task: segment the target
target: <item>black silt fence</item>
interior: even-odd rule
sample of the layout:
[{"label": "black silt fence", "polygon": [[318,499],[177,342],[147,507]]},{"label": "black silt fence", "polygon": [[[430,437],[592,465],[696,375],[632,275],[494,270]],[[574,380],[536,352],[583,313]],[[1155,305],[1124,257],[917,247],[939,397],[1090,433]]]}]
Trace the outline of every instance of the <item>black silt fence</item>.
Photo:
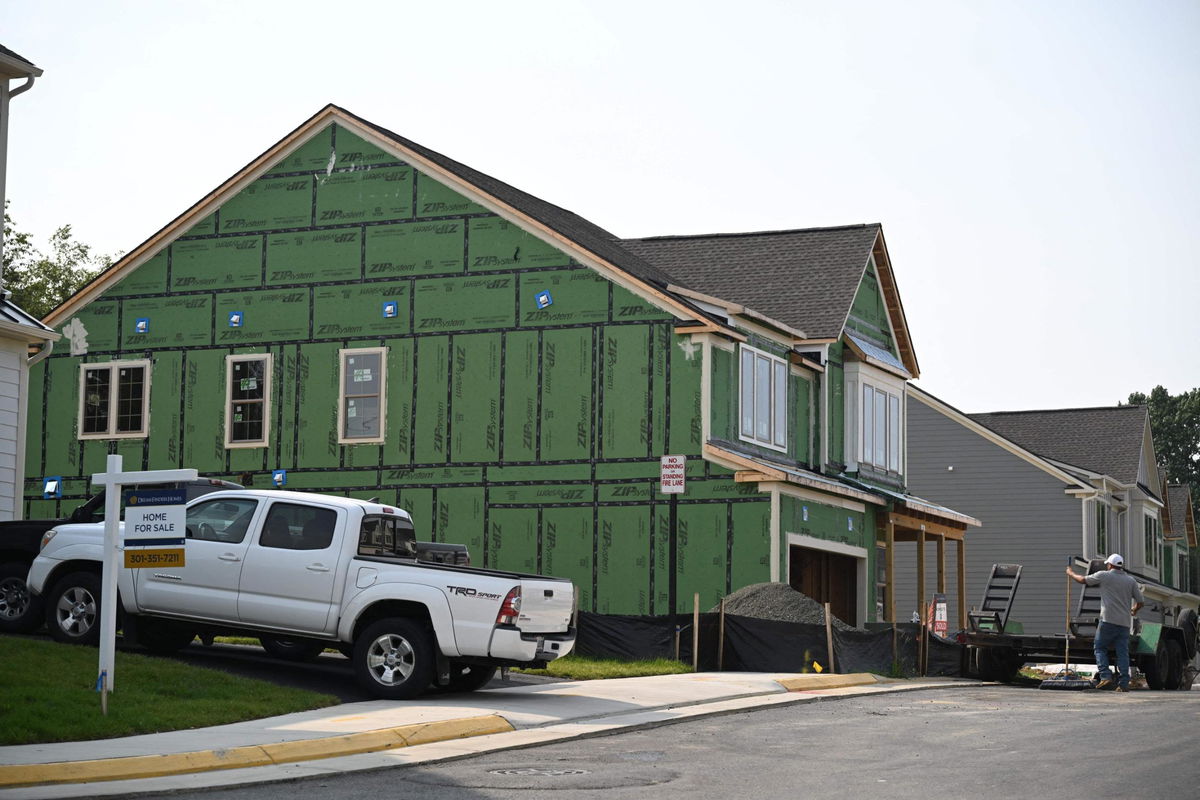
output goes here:
[{"label": "black silt fence", "polygon": [[[829,657],[825,626],[756,619],[726,614],[723,670],[773,672],[813,672],[814,661],[829,669]],[[675,630],[670,616],[623,616],[580,612],[576,651],[585,656],[631,660],[675,657]],[[868,624],[866,631],[832,631],[836,671],[840,673],[860,672],[917,675],[920,628],[916,623],[892,624]],[[961,676],[964,646],[930,635],[926,670],[929,676]],[[719,613],[700,614],[699,668],[705,672],[718,669]],[[679,658],[686,663],[692,662],[692,616],[680,616]]]}]

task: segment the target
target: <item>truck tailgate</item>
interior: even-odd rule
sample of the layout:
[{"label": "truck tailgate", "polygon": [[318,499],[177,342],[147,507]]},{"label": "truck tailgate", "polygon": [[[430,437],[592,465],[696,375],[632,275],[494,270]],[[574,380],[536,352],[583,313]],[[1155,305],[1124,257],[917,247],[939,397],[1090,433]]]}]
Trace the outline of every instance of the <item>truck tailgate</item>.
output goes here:
[{"label": "truck tailgate", "polygon": [[521,583],[522,601],[516,625],[524,633],[560,633],[568,630],[574,609],[574,588],[571,582],[528,579],[523,579]]}]

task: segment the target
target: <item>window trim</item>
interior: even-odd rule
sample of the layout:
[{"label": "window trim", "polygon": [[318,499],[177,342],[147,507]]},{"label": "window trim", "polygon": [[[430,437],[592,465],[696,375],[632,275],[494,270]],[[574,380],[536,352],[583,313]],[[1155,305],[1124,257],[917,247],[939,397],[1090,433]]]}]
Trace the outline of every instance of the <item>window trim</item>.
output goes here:
[{"label": "window trim", "polygon": [[[861,362],[850,362],[845,365],[844,379],[845,413],[844,433],[847,468],[853,471],[865,468],[879,474],[904,475],[906,471],[907,445],[907,386],[904,380]],[[871,424],[867,426],[867,411],[866,392],[871,391]],[[883,432],[875,431],[882,398]],[[876,453],[882,435],[882,463],[877,463]],[[871,437],[868,443],[868,426]]]},{"label": "window trim", "polygon": [[[788,452],[788,385],[790,370],[787,360],[773,354],[741,343],[738,354],[738,413],[737,430],[739,439],[754,445],[784,453]],[[757,373],[760,358],[767,360],[770,366],[767,404],[766,411],[770,442],[757,437],[759,403]],[[743,424],[745,417],[743,405],[746,399],[745,355],[751,355],[751,392],[750,397],[752,433],[746,435]],[[783,380],[782,389],[776,383],[781,373]],[[782,391],[782,408],[778,407]],[[777,430],[781,421],[783,431]]]},{"label": "window trim", "polygon": [[[150,394],[152,371],[152,361],[148,359],[137,360],[125,360],[81,363],[79,374],[79,401],[77,419],[77,440],[147,439],[149,433]],[[86,375],[88,370],[106,369],[112,372],[123,367],[141,367],[144,371],[144,384],[141,415],[141,427],[140,431],[119,433],[114,431],[117,415],[115,411],[117,405],[115,394],[119,384],[110,375],[109,398],[110,413],[107,430],[101,433],[84,433],[84,418],[86,387]]]},{"label": "window trim", "polygon": [[[338,393],[337,423],[338,443],[344,445],[367,444],[381,444],[385,442],[387,401],[387,367],[388,347],[362,347],[360,348],[345,348],[339,350]],[[373,437],[347,437],[345,429],[345,409],[347,396],[345,392],[346,362],[347,354],[378,354],[380,358],[379,387],[379,434]],[[374,395],[359,395],[365,397]]]},{"label": "window trim", "polygon": [[[255,354],[245,354],[227,355],[225,361],[226,381],[223,412],[224,420],[224,440],[226,449],[241,449],[266,448],[270,446],[271,417],[271,391],[273,371],[273,359],[271,353],[257,353]],[[263,383],[264,387],[263,398],[263,434],[261,440],[240,440],[236,441],[232,439],[232,413],[233,363],[264,360],[265,364]]]}]

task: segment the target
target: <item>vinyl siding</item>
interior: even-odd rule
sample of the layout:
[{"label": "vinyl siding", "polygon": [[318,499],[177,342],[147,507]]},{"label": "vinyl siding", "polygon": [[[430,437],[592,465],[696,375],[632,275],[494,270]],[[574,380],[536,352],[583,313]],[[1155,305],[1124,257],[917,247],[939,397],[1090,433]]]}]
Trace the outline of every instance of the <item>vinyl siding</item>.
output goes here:
[{"label": "vinyl siding", "polygon": [[0,339],[0,520],[11,520],[18,517],[16,511],[19,505],[19,493],[22,488],[17,464],[21,439],[25,433],[20,429],[21,378],[26,346],[22,340]]},{"label": "vinyl siding", "polygon": [[[969,528],[966,537],[966,608],[979,605],[992,563],[1018,563],[1024,567],[1010,619],[1024,623],[1026,633],[1058,633],[1064,630],[1067,580],[1063,572],[1069,557],[1080,554],[1082,543],[1081,502],[1063,492],[1069,485],[991,442],[915,398],[908,403],[908,483],[910,492],[980,519],[982,528]],[[907,620],[916,606],[916,546],[900,543],[896,555],[896,599],[898,619]],[[956,544],[946,544],[948,598],[952,629],[956,624]],[[929,543],[926,554],[926,591],[932,593],[936,586],[936,546]],[[1072,592],[1072,610],[1077,595]]]}]

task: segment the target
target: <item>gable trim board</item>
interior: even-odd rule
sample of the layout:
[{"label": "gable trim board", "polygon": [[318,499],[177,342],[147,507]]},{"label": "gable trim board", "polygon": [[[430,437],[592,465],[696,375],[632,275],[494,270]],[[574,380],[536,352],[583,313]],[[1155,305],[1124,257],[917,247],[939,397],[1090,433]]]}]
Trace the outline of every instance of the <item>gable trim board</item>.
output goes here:
[{"label": "gable trim board", "polygon": [[737,336],[736,332],[701,312],[697,308],[625,270],[554,229],[551,225],[494,196],[401,141],[383,134],[382,130],[340,107],[330,104],[307,120],[186,211],[139,245],[48,314],[44,322],[49,326],[57,325],[141,266],[165,246],[267,172],[273,164],[289,155],[329,124],[338,124],[453,190],[458,192],[547,243],[562,249],[585,265],[665,311],[698,323],[704,328]]}]

